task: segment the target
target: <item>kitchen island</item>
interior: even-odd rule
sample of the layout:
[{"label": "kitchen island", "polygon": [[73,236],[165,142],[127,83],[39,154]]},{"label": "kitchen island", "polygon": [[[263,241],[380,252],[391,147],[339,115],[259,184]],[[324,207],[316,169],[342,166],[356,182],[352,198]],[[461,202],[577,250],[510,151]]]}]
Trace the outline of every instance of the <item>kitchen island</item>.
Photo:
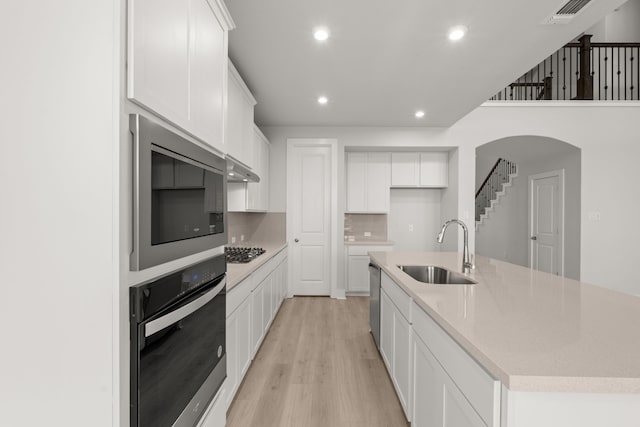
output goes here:
[{"label": "kitchen island", "polygon": [[[480,256],[474,259],[476,267],[468,276],[478,284],[468,285],[435,285],[418,282],[399,269],[398,265],[434,265],[461,272],[462,255],[457,253],[370,252],[370,258],[383,269],[383,292],[387,288],[389,313],[395,310],[387,336],[392,335],[393,344],[401,342],[399,349],[390,344],[385,352],[383,338],[380,352],[397,375],[396,387],[406,400],[405,410],[409,419],[416,418],[423,402],[416,400],[423,384],[415,369],[406,376],[394,366],[399,354],[404,357],[404,340],[395,338],[404,322],[409,326],[411,344],[403,361],[414,367],[419,355],[416,344],[423,344],[429,349],[423,356],[437,362],[480,417],[481,424],[506,427],[539,426],[640,426],[640,298]],[[478,370],[479,383],[468,380],[471,375],[459,376],[460,366],[466,366],[474,373],[471,362],[489,376],[486,380]],[[455,349],[459,352],[463,365],[453,364]],[[441,343],[449,350],[433,348]],[[465,393],[464,387],[471,387],[470,396]],[[383,297],[382,320],[384,324],[385,313]]]}]

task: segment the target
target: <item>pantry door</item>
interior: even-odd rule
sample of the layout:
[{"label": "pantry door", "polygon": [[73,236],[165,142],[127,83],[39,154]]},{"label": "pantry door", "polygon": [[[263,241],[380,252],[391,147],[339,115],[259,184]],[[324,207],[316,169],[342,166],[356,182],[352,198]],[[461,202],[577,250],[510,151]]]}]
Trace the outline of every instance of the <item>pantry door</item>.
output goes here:
[{"label": "pantry door", "polygon": [[287,208],[288,238],[291,260],[290,264],[291,274],[290,290],[293,295],[315,295],[328,296],[332,294],[333,271],[332,260],[335,249],[332,250],[332,230],[335,225],[335,189],[336,182],[334,169],[337,141],[324,139],[289,139],[287,146]]},{"label": "pantry door", "polygon": [[530,264],[531,268],[560,276],[564,275],[563,245],[564,235],[563,231],[564,221],[564,169],[535,175],[529,176],[530,200]]}]

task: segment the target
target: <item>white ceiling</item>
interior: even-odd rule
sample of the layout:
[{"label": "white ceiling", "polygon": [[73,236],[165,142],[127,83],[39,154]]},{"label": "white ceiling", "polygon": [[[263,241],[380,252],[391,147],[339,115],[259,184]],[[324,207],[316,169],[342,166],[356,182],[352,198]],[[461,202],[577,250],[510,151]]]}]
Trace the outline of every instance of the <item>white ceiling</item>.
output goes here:
[{"label": "white ceiling", "polygon": [[[541,25],[542,21],[558,10],[567,0],[330,0],[314,1],[287,0],[227,0],[227,6],[237,26],[230,34],[230,58],[257,99],[256,122],[263,126],[449,126],[560,47],[591,26],[626,0],[594,0],[567,25]],[[447,40],[447,30],[458,23],[469,28],[467,36],[457,44]],[[322,45],[313,39],[312,29],[322,25],[328,27],[332,36]],[[315,100],[325,94],[330,102],[322,107]],[[423,119],[416,119],[413,114],[418,108],[427,112]]]}]

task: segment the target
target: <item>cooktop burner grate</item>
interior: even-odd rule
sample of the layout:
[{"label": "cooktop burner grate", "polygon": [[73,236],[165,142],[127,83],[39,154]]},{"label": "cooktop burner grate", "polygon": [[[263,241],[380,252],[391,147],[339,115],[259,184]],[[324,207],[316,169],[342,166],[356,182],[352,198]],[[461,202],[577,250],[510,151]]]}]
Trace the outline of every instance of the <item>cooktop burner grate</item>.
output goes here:
[{"label": "cooktop burner grate", "polygon": [[257,257],[265,252],[265,249],[257,247],[225,247],[225,251],[226,259],[228,263],[247,263],[251,261]]}]

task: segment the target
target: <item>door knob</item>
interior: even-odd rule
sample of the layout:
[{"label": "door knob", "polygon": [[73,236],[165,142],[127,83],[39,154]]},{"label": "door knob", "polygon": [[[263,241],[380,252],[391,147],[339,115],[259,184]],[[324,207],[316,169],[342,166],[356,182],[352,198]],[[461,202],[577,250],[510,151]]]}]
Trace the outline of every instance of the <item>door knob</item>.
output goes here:
[{"label": "door knob", "polygon": [[298,240],[300,239],[296,238],[295,237],[294,242],[298,243],[300,241]]},{"label": "door knob", "polygon": [[537,240],[537,237],[536,236],[532,236],[531,239],[531,240],[535,240],[533,241]]}]

